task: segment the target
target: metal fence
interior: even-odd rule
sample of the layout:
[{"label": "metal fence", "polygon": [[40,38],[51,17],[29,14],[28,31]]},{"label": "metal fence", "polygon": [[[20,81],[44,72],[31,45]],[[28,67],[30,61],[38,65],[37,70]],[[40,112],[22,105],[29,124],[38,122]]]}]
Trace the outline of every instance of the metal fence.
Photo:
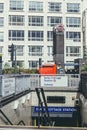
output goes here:
[{"label": "metal fence", "polygon": [[[13,94],[17,94],[23,92],[27,90],[35,90],[35,88],[42,87],[47,88],[47,89],[50,88],[55,89],[55,87],[57,88],[61,88],[62,90],[63,86],[65,89],[65,86],[62,85],[66,82],[63,80],[64,81],[60,83],[57,83],[57,79],[55,78],[64,77],[62,78],[66,77],[67,79],[67,84],[66,88],[69,89],[70,87],[70,89],[74,88],[72,89],[76,88],[78,89],[79,87],[80,75],[44,75],[34,74],[26,75],[22,74],[24,75],[18,74],[20,75],[4,75],[0,76],[0,93],[1,97],[5,97],[10,95]],[[44,84],[45,81],[46,83],[49,82],[50,84],[50,79],[46,80],[48,81],[42,80],[42,77],[51,78],[51,77],[56,80],[56,82],[55,80],[56,85],[54,84],[54,80],[51,81],[52,84],[48,87],[47,87],[45,83],[45,86],[41,84]],[[60,79],[62,81],[60,78],[59,81],[60,82]]]}]

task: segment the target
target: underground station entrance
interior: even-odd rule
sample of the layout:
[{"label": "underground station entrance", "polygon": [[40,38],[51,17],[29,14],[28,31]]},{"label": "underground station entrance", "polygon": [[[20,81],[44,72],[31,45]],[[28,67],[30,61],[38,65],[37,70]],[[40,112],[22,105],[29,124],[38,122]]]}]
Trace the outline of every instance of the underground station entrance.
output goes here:
[{"label": "underground station entrance", "polygon": [[81,120],[80,113],[76,111],[77,112],[65,114],[66,113],[60,113],[50,114],[48,115],[52,115],[48,117],[47,115],[41,116],[43,115],[38,115],[38,112],[36,118],[34,115],[32,118],[32,125],[35,126],[52,126],[59,127],[57,126],[66,127],[80,127],[81,123]]},{"label": "underground station entrance", "polygon": [[[43,89],[40,90],[36,89],[36,91],[38,98],[38,106],[32,106],[32,125],[35,126],[58,126],[56,127],[60,126],[69,127],[67,126],[72,127],[78,127],[82,124],[81,123],[80,109],[77,105],[77,107],[70,107],[60,106],[62,107],[54,106],[47,106],[47,105]],[[41,92],[43,99],[43,102],[42,102],[40,96],[40,92]],[[43,107],[43,103],[44,102],[44,105]]]}]

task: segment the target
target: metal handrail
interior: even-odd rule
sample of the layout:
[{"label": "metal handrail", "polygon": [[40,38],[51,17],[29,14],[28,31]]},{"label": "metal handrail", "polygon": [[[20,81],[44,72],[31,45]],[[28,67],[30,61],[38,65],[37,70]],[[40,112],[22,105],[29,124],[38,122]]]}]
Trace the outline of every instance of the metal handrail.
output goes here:
[{"label": "metal handrail", "polygon": [[0,112],[5,118],[9,123],[10,125],[14,125],[13,124],[3,111],[0,109]]}]

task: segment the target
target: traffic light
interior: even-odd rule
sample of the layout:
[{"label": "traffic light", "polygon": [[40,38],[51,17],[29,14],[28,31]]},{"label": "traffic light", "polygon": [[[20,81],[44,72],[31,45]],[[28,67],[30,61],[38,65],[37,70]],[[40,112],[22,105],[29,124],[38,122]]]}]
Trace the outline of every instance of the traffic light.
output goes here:
[{"label": "traffic light", "polygon": [[42,60],[43,59],[39,58],[39,67],[43,66],[42,65]]},{"label": "traffic light", "polygon": [[2,55],[0,55],[0,63],[2,63]]},{"label": "traffic light", "polygon": [[13,44],[9,46],[8,47],[8,52],[10,52],[11,56],[11,61],[15,60],[14,59],[14,45]]}]

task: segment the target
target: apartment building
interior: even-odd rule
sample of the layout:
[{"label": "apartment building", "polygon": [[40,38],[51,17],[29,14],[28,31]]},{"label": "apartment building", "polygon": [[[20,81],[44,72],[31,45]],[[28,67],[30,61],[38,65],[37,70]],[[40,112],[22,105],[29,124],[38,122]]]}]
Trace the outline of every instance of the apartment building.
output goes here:
[{"label": "apartment building", "polygon": [[83,12],[82,19],[82,24],[83,38],[83,57],[86,58],[87,58],[87,10],[86,8]]},{"label": "apartment building", "polygon": [[11,64],[10,58],[10,54],[8,51],[8,47],[13,43],[16,47],[16,56],[17,64],[18,66],[22,65],[23,68],[28,68],[33,69],[37,68],[39,59],[40,58],[42,59],[42,63],[54,63],[53,58],[53,27],[57,24],[63,24],[64,28],[64,61],[66,65],[66,67],[72,67],[72,65],[71,65],[74,61],[74,59],[81,58],[83,57],[83,46],[82,25],[82,18],[83,4],[83,0],[77,0],[79,1],[73,0],[24,0],[0,0],[0,54],[2,54],[3,67],[7,62],[10,66]]}]

